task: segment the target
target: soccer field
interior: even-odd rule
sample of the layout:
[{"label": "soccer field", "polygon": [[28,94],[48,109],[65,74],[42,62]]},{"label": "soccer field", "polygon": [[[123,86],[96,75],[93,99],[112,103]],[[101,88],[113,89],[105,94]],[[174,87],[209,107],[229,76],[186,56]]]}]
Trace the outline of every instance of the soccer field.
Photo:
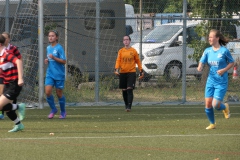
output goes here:
[{"label": "soccer field", "polygon": [[[205,130],[209,123],[204,111],[204,106],[190,105],[165,106],[161,105],[154,105],[150,106],[133,106],[132,112],[125,112],[123,107],[117,106],[67,107],[67,118],[63,120],[58,118],[58,114],[52,119],[46,119],[50,109],[47,107],[43,109],[28,109],[24,120],[25,130],[21,132],[13,133],[6,132],[13,127],[13,123],[7,118],[0,121],[1,159],[5,160],[44,160],[48,159],[55,160],[61,160],[66,159],[73,160],[77,159],[86,160],[154,160],[213,160],[217,159],[222,160],[239,160],[240,154],[240,113],[239,106],[230,105],[231,115],[230,119],[224,119],[222,112],[215,111],[215,115],[217,128],[213,130]],[[49,133],[54,133],[54,135],[49,135]]]}]

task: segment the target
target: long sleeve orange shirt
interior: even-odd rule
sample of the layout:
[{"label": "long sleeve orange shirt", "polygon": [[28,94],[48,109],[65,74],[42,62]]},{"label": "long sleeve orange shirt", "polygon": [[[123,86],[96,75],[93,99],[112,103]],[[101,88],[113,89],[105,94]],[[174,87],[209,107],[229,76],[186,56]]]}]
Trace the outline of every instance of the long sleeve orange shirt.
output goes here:
[{"label": "long sleeve orange shirt", "polygon": [[120,49],[118,53],[118,58],[117,56],[116,62],[115,69],[120,69],[120,73],[136,72],[136,63],[138,66],[138,68],[141,72],[142,70],[142,65],[138,54],[136,50],[133,47],[127,48],[124,47]]}]

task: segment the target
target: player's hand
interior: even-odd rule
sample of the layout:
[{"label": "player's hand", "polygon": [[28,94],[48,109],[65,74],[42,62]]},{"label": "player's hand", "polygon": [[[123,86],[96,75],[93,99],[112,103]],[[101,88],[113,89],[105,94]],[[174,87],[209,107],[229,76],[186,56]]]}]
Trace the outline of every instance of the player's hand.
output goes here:
[{"label": "player's hand", "polygon": [[119,70],[120,69],[115,69],[114,74],[118,76],[120,75]]},{"label": "player's hand", "polygon": [[140,71],[139,76],[140,81],[144,76],[144,72],[142,71]]},{"label": "player's hand", "polygon": [[48,59],[45,59],[44,62],[46,64],[48,64]]},{"label": "player's hand", "polygon": [[18,79],[18,84],[19,86],[23,86],[24,82],[23,79]]},{"label": "player's hand", "polygon": [[49,54],[48,57],[52,59],[55,57],[51,54]]},{"label": "player's hand", "polygon": [[203,70],[202,66],[198,66],[197,71],[201,72]]}]

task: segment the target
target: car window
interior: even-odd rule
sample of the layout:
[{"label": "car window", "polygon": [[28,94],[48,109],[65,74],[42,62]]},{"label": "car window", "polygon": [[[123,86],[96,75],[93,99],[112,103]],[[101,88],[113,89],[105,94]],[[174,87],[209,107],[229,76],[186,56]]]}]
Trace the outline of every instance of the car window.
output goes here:
[{"label": "car window", "polygon": [[195,31],[195,27],[191,27],[187,28],[187,40],[186,38],[187,44],[191,43],[192,40],[201,40],[201,37],[199,36],[198,35]]},{"label": "car window", "polygon": [[145,37],[144,36],[143,42],[146,43],[160,43],[168,41],[182,28],[182,25],[172,25],[174,26],[166,25],[162,25],[157,27]]}]

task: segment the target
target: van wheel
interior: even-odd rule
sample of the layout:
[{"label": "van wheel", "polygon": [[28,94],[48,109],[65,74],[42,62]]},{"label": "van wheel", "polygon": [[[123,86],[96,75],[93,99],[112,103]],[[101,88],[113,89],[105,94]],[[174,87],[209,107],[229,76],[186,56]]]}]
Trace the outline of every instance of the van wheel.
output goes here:
[{"label": "van wheel", "polygon": [[182,76],[182,65],[181,63],[177,61],[174,61],[170,63],[166,66],[165,73],[165,77],[166,81],[171,81],[169,82],[176,80],[174,81],[179,80],[180,80]]}]

